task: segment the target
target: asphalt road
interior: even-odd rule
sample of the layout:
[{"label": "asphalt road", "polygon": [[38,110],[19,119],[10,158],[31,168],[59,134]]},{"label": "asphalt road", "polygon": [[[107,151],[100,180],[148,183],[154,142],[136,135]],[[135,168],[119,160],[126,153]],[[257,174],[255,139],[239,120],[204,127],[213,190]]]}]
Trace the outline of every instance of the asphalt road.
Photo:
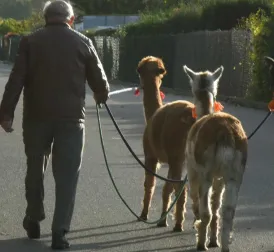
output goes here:
[{"label": "asphalt road", "polygon": [[[190,200],[188,200],[184,233],[173,233],[172,228],[174,223],[170,215],[169,220],[170,227],[160,228],[138,222],[125,207],[118,197],[112,185],[105,166],[99,139],[95,107],[92,97],[89,92],[87,99],[86,143],[71,232],[68,236],[72,244],[70,251],[123,251],[127,252],[182,251],[195,251],[195,233],[192,227],[193,214],[190,210]],[[274,157],[272,149],[274,145],[274,117],[271,117],[259,132],[250,140],[248,165],[240,194],[235,220],[235,227],[234,240],[230,251],[239,252],[267,252],[274,251]],[[47,217],[42,223],[42,239],[38,241],[28,241],[22,226],[26,203],[24,196],[24,180],[26,168],[21,128],[21,120],[22,104],[20,100],[16,113],[13,134],[6,134],[0,129],[0,252],[37,252],[50,251],[49,246],[51,242],[50,230],[54,204],[54,184],[50,165],[45,177],[45,206]],[[114,177],[119,189],[134,211],[140,213],[143,190],[144,171],[131,156],[119,137],[106,113],[105,109],[101,109],[104,136],[109,161]],[[135,97],[132,92],[113,96],[108,104],[127,139],[139,157],[143,158],[141,137],[144,125],[141,97]],[[225,111],[229,112],[241,119],[247,132],[251,132],[265,115],[263,111],[232,106],[224,103]],[[160,216],[161,206],[161,193],[163,182],[157,180],[157,186],[150,213],[151,220],[155,220]],[[9,73],[9,68],[0,64],[0,95],[2,95]],[[184,98],[189,100],[192,98],[167,95],[165,102]],[[167,174],[166,165],[160,171],[161,176]],[[211,249],[212,252],[221,251],[218,249]],[[112,86],[112,90],[118,88],[120,86]]]}]

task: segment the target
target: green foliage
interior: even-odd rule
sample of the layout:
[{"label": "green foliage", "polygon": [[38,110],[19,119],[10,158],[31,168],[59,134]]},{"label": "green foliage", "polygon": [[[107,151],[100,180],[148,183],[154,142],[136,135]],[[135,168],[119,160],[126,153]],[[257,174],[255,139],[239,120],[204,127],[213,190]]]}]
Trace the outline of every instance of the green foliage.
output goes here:
[{"label": "green foliage", "polygon": [[274,43],[273,45],[274,37],[274,12],[272,9],[272,15],[267,15],[263,10],[259,10],[255,13],[250,15],[248,18],[242,19],[239,25],[239,28],[244,28],[250,30],[253,36],[252,43],[252,49],[249,54],[250,60],[252,64],[252,78],[253,80],[250,86],[249,95],[251,99],[263,101],[270,101],[272,94],[269,89],[269,77],[270,75],[264,63],[264,56],[269,56],[273,57],[274,53]]},{"label": "green foliage", "polygon": [[38,28],[44,24],[44,20],[42,14],[40,13],[34,13],[30,18],[23,20],[16,20],[11,18],[7,19],[4,19],[0,20],[0,35],[4,35],[8,33],[9,32],[20,34],[24,34],[32,31]]},{"label": "green foliage", "polygon": [[7,34],[9,32],[17,33],[21,33],[25,31],[25,24],[23,22],[19,21],[18,21],[14,19],[8,18],[10,19],[5,19],[1,21],[0,22],[0,34],[3,35]]},{"label": "green foliage", "polygon": [[243,17],[248,17],[251,13],[255,13],[260,8],[264,10],[269,15],[271,11],[271,1],[267,0],[194,0],[190,1],[184,1],[176,8],[173,7],[162,9],[162,11],[156,10],[152,12],[144,12],[141,16],[140,22],[126,25],[126,26],[120,29],[119,33],[130,35],[174,34],[184,32],[189,32],[199,30],[218,30],[216,29],[227,30],[236,26],[239,20]]},{"label": "green foliage", "polygon": [[115,36],[116,30],[116,29],[109,28],[107,29],[100,29],[102,30],[91,29],[83,31],[82,33],[89,38],[93,38],[95,36]]},{"label": "green foliage", "polygon": [[45,25],[45,21],[43,15],[43,13],[41,12],[36,12],[34,13],[26,20],[22,22],[26,22],[26,30],[29,31],[33,31]]}]

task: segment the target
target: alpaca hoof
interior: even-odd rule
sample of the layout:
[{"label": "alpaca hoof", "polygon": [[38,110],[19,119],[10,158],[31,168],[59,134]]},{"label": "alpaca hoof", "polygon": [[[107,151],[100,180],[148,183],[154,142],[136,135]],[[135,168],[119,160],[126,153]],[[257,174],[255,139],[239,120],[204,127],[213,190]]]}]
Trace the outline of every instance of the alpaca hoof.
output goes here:
[{"label": "alpaca hoof", "polygon": [[157,227],[168,227],[168,224],[166,219],[163,220],[158,223],[157,222]]},{"label": "alpaca hoof", "polygon": [[138,221],[145,220],[145,221],[148,220],[148,215],[146,214],[141,214],[139,218],[138,217]]},{"label": "alpaca hoof", "polygon": [[233,232],[230,232],[229,243],[230,244],[232,244],[234,240],[234,236]]},{"label": "alpaca hoof", "polygon": [[181,224],[176,224],[174,228],[173,229],[174,232],[182,232],[183,230],[183,228]]},{"label": "alpaca hoof", "polygon": [[207,251],[208,249],[205,244],[197,244],[197,249],[196,247],[197,251]]},{"label": "alpaca hoof", "polygon": [[216,240],[211,240],[209,244],[208,245],[209,248],[213,248],[220,247],[220,245],[218,241]]}]

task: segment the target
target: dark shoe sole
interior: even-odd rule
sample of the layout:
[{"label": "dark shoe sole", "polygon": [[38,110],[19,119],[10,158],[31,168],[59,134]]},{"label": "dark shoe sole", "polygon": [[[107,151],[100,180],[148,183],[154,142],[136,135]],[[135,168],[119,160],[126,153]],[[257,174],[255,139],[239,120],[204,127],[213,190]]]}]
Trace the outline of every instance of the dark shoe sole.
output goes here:
[{"label": "dark shoe sole", "polygon": [[65,244],[59,245],[61,244],[56,245],[52,244],[54,245],[51,245],[51,248],[54,250],[65,250],[70,248],[70,244]]},{"label": "dark shoe sole", "polygon": [[40,225],[38,221],[33,221],[31,220],[27,217],[25,217],[23,221],[23,228],[26,230],[28,238],[31,239],[39,239],[40,237]]},{"label": "dark shoe sole", "polygon": [[52,241],[51,248],[54,250],[65,250],[70,248],[70,244],[67,239],[65,235],[68,232],[62,231],[61,232],[57,232],[52,234]]}]

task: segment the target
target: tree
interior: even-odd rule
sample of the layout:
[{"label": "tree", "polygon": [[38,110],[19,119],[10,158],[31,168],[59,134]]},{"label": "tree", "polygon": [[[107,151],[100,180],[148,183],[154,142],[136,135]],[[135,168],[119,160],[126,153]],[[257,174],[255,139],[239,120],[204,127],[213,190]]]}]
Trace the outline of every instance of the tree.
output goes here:
[{"label": "tree", "polygon": [[152,10],[177,6],[184,0],[72,0],[76,8],[78,8],[86,14],[91,15],[98,15],[121,14],[136,14],[141,11],[148,10]]},{"label": "tree", "polygon": [[18,20],[23,19],[24,19],[30,16],[32,12],[32,8],[31,3],[30,1],[22,0],[24,1],[8,0],[1,0],[0,5],[0,17],[3,18],[13,18]]}]

